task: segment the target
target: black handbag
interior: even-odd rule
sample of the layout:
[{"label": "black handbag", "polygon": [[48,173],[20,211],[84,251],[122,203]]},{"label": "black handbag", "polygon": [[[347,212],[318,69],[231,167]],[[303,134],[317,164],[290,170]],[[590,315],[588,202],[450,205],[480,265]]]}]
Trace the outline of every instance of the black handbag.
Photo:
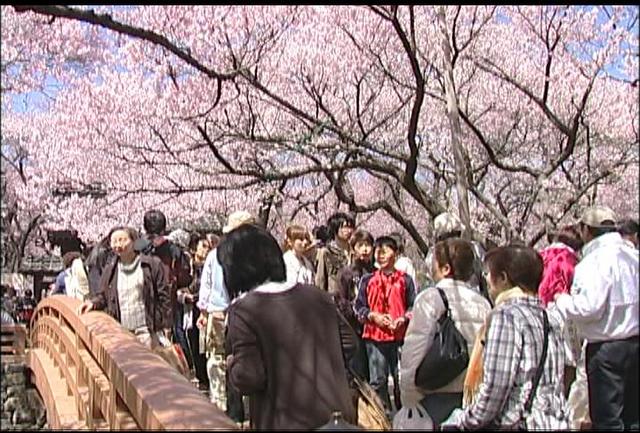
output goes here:
[{"label": "black handbag", "polygon": [[416,371],[415,380],[416,386],[428,390],[436,390],[448,384],[467,368],[469,361],[467,343],[465,339],[455,326],[446,296],[441,289],[437,288],[445,307],[445,311],[438,321],[438,327],[432,345]]}]

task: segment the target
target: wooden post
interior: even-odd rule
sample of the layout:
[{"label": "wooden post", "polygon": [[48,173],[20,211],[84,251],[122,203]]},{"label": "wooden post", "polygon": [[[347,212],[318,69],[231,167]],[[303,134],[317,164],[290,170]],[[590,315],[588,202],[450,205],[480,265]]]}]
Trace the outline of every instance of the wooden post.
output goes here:
[{"label": "wooden post", "polygon": [[34,298],[38,303],[41,299],[41,296],[43,288],[43,275],[41,272],[37,272],[33,274],[34,294]]}]

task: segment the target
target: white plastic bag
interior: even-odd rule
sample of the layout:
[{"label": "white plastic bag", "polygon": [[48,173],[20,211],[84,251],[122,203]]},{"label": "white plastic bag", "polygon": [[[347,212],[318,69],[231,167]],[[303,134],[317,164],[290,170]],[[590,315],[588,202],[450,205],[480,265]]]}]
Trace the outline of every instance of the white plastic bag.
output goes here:
[{"label": "white plastic bag", "polygon": [[395,415],[393,419],[393,430],[433,430],[434,425],[432,420],[425,409],[419,404],[415,407],[407,407],[403,406]]},{"label": "white plastic bag", "polygon": [[439,427],[442,431],[448,430],[452,431],[461,430],[460,423],[463,413],[464,415],[464,410],[460,408],[455,408],[451,413],[448,418],[441,423]]}]

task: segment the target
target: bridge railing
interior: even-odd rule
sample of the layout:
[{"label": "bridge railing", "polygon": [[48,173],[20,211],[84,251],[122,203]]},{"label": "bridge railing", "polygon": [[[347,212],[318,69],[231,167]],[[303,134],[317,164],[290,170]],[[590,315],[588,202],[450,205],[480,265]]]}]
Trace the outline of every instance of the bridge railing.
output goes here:
[{"label": "bridge railing", "polygon": [[185,430],[238,429],[237,425],[164,360],[140,344],[133,335],[124,330],[113,318],[102,312],[91,312],[80,316],[76,313],[81,301],[65,296],[57,295],[45,299],[38,304],[31,323],[31,348],[27,354],[27,363],[32,372],[33,381],[40,392],[46,407],[49,426],[54,429],[80,428],[99,429],[176,429]]}]

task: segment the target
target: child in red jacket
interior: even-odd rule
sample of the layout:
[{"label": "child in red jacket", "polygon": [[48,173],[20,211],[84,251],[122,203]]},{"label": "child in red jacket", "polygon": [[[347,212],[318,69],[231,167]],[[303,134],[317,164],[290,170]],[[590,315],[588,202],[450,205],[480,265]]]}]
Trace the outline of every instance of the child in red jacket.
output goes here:
[{"label": "child in red jacket", "polygon": [[[404,272],[396,270],[394,266],[397,257],[398,247],[396,241],[392,238],[385,235],[375,240],[374,252],[375,258],[380,268],[374,272],[363,276],[358,287],[358,294],[354,308],[359,320],[365,324],[362,337],[365,342],[369,364],[370,383],[382,400],[389,412],[391,408],[388,386],[388,377],[390,372],[397,379],[398,365],[398,348],[402,345],[415,297],[415,288],[412,279]],[[400,407],[397,394],[395,398],[396,407]]]}]

